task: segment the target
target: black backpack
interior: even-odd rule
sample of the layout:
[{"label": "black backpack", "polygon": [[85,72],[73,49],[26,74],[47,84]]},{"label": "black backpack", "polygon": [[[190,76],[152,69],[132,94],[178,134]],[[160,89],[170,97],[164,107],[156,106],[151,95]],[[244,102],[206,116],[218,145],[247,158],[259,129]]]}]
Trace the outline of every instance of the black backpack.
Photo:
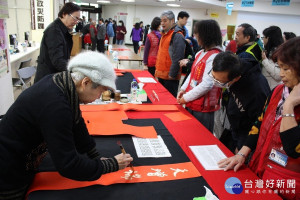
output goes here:
[{"label": "black backpack", "polygon": [[[188,58],[193,56],[194,54],[194,52],[190,44],[184,39],[185,43],[186,44],[184,54],[185,52],[184,58]],[[173,32],[170,43],[170,45],[172,44],[174,36],[176,36],[174,35],[181,32]]]}]

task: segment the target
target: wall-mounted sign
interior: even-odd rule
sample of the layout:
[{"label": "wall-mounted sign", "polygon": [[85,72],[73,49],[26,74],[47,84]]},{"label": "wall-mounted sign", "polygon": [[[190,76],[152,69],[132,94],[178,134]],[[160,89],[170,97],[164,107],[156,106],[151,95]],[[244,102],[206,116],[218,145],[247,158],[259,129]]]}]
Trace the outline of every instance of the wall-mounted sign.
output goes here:
[{"label": "wall-mounted sign", "polygon": [[289,6],[290,4],[290,0],[272,0],[272,6]]},{"label": "wall-mounted sign", "polygon": [[211,13],[210,16],[214,18],[219,18],[219,14],[217,13]]},{"label": "wall-mounted sign", "polygon": [[241,3],[241,7],[254,7],[254,0],[242,0]]},{"label": "wall-mounted sign", "polygon": [[118,13],[118,15],[128,15],[128,13],[125,13],[122,12]]},{"label": "wall-mounted sign", "polygon": [[32,28],[33,30],[40,29],[45,29],[50,23],[50,14],[49,9],[50,5],[50,1],[46,0],[31,0],[31,14]]}]

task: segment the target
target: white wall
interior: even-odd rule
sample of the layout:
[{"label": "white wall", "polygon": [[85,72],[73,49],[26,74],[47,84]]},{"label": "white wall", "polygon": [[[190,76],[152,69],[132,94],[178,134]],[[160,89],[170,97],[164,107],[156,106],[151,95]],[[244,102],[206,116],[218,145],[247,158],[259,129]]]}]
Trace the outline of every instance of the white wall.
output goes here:
[{"label": "white wall", "polygon": [[[163,11],[168,9],[173,11],[176,19],[179,12],[183,10],[187,11],[190,15],[187,26],[190,35],[192,31],[192,24],[193,20],[210,19],[215,19],[219,24],[221,29],[226,29],[228,25],[235,25],[237,14],[237,12],[232,12],[231,16],[227,15],[227,11],[224,9],[220,10],[202,9],[188,9],[164,7],[144,6],[129,6],[131,5],[126,6],[118,5],[120,6],[104,5],[103,10],[102,16],[104,19],[113,18],[120,12],[127,13],[127,17],[126,22],[127,33],[125,36],[125,43],[133,43],[130,40],[130,35],[133,25],[137,21],[143,21],[144,25],[151,24],[153,18],[157,16],[159,17]],[[218,18],[212,18],[210,15],[212,12],[220,14]]]},{"label": "white wall", "polygon": [[[19,42],[24,42],[24,32],[26,31],[30,31],[31,33],[31,18],[30,5],[30,1],[28,0],[9,0],[8,3],[9,14],[9,18],[7,20],[7,30],[8,34],[16,34],[17,32],[17,38]],[[31,40],[31,35],[30,33],[30,39],[28,40]]]},{"label": "white wall", "polygon": [[[240,1],[235,1],[234,10],[242,10],[240,11],[233,11],[231,16],[227,15],[227,11],[225,8],[215,9],[187,9],[166,7],[122,5],[103,5],[103,11],[102,16],[104,19],[113,18],[120,12],[127,13],[126,23],[127,33],[125,36],[125,43],[132,43],[130,39],[130,33],[134,23],[137,21],[143,21],[144,25],[151,24],[152,19],[156,16],[160,16],[162,12],[168,9],[173,11],[176,17],[179,12],[183,10],[187,11],[190,15],[187,27],[191,34],[193,20],[210,19],[215,19],[219,24],[222,29],[226,29],[227,25],[238,25],[242,23],[248,23],[255,27],[258,31],[260,33],[266,28],[272,25],[278,25],[283,31],[293,32],[300,36],[300,3],[293,3],[292,1],[290,6],[272,6],[270,1],[265,2],[255,1],[255,6],[252,8],[244,8],[240,7]],[[214,13],[220,14],[218,18],[212,18],[209,14]]]},{"label": "white wall", "polygon": [[256,28],[258,33],[261,34],[264,29],[272,25],[275,25],[281,28],[282,32],[293,32],[297,35],[299,36],[300,34],[300,16],[292,15],[267,14],[261,13],[243,12],[239,12],[237,18],[237,25],[239,25],[242,23],[247,23],[251,24],[254,28]]},{"label": "white wall", "polygon": [[[7,32],[7,36],[8,44],[9,46],[9,42],[8,35],[17,33],[19,42],[24,42],[24,32],[27,31],[31,31],[31,26],[30,21],[31,23],[30,8],[30,1],[28,0],[27,1],[21,0],[15,0],[13,1],[9,0],[8,3],[9,18],[7,20],[6,18]],[[5,74],[4,76],[0,78],[0,115],[4,114],[6,113],[8,109],[14,101],[12,81],[12,73],[10,61],[10,55],[8,55],[9,67],[9,73]],[[23,20],[26,19],[28,20]]]},{"label": "white wall", "polygon": [[243,11],[250,12],[274,14],[296,15],[300,15],[299,9],[300,11],[300,1],[296,2],[293,0],[290,1],[290,6],[272,6],[272,1],[270,0],[267,1],[255,0],[254,5],[254,7],[241,7],[241,0],[234,0],[235,3],[234,6],[233,10],[237,10],[240,12],[245,12]]},{"label": "white wall", "polygon": [[238,11],[238,12],[242,11],[251,12],[268,13],[273,14],[279,14],[296,15],[300,15],[299,8],[300,10],[300,2],[297,0],[297,3],[295,0],[291,0],[289,6],[272,6],[272,0],[255,0],[254,2],[254,6],[252,7],[241,7],[241,0],[215,1],[217,0],[211,1],[213,0],[196,0],[206,4],[208,4],[204,7],[209,8],[216,5],[226,7],[226,3],[229,2],[234,2],[233,11]]}]

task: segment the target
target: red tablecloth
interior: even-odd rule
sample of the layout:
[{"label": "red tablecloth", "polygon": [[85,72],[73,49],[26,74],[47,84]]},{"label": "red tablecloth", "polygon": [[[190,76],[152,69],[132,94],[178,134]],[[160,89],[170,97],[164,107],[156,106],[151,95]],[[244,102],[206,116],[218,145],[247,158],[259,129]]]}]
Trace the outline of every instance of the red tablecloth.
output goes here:
[{"label": "red tablecloth", "polygon": [[[259,179],[249,168],[245,167],[237,172],[234,172],[233,170],[225,172],[221,170],[205,170],[188,146],[199,145],[209,145],[216,144],[224,152],[227,157],[233,156],[232,152],[229,150],[216,138],[199,122],[180,105],[178,105],[175,98],[158,82],[156,83],[146,83],[144,87],[145,90],[150,96],[153,89],[159,96],[160,101],[151,101],[155,104],[177,104],[179,109],[185,114],[191,117],[191,120],[187,120],[175,122],[171,120],[161,112],[127,112],[128,118],[160,118],[173,136],[181,147],[191,160],[208,183],[213,189],[215,193],[219,196],[220,200],[226,199],[237,200],[244,199],[242,200],[250,199],[248,200],[259,199],[281,199],[278,195],[270,194],[258,194],[249,192],[249,194],[245,194],[245,187],[241,194],[237,195],[229,194],[225,189],[225,181],[231,177],[237,177],[241,181],[243,186],[245,186],[245,181],[250,181],[254,182]],[[148,71],[133,71],[132,73],[135,78],[142,77],[153,77]],[[255,184],[253,184],[253,188],[251,190],[255,189]]]}]

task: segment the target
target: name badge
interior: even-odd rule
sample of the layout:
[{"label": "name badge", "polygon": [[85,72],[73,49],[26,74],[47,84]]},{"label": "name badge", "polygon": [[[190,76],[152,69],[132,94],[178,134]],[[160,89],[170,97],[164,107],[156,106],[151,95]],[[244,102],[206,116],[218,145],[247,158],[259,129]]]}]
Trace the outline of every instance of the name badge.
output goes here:
[{"label": "name badge", "polygon": [[269,154],[269,159],[284,167],[287,165],[288,156],[285,154],[275,149],[272,149],[270,155]]},{"label": "name badge", "polygon": [[197,81],[195,80],[191,80],[190,86],[193,88],[197,86]]}]

